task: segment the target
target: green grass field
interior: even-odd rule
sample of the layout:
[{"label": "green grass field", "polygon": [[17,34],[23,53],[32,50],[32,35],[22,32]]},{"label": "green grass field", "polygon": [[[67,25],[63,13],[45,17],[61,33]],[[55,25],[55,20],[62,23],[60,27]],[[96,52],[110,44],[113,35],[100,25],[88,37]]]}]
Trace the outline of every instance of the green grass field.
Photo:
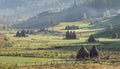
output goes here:
[{"label": "green grass field", "polygon": [[[9,47],[5,46],[6,47],[0,47],[0,63],[3,64],[7,63],[10,64],[18,64],[23,65],[28,62],[28,63],[35,62],[45,62],[54,60],[67,59],[75,58],[76,55],[79,50],[83,45],[87,47],[89,49],[91,49],[92,45],[97,45],[100,50],[101,50],[102,54],[111,55],[112,57],[112,59],[110,60],[118,61],[120,57],[119,55],[120,53],[120,46],[119,48],[120,42],[119,44],[120,39],[102,38],[98,38],[96,39],[100,41],[95,43],[90,43],[86,42],[86,41],[91,34],[95,34],[102,30],[100,29],[89,29],[90,25],[88,23],[76,22],[72,22],[70,23],[62,23],[54,27],[55,31],[58,31],[63,33],[63,34],[59,36],[60,35],[49,34],[45,34],[29,35],[29,37],[25,37],[17,38],[19,37],[14,37],[15,33],[9,33],[9,31],[3,32],[1,33],[5,33],[5,34],[9,39],[9,43],[13,46]],[[66,30],[64,30],[64,27],[68,25],[77,25],[81,28],[78,30],[74,30],[76,31],[78,36],[79,36],[79,38],[74,40],[67,40],[63,38],[65,38],[64,33],[65,35]],[[82,36],[80,36],[78,35],[82,34]],[[108,43],[106,44],[102,45],[104,44],[102,43]],[[49,29],[51,29],[50,27]],[[113,59],[114,58],[116,59]]]},{"label": "green grass field", "polygon": [[9,64],[13,65],[11,64],[16,64],[20,66],[22,65],[26,65],[26,63],[30,64],[31,63],[32,64],[37,63],[41,64],[39,63],[44,63],[49,61],[58,60],[60,59],[56,59],[52,58],[54,59],[50,58],[39,58],[25,57],[15,57],[9,56],[11,57],[7,56],[0,56],[0,62],[2,62],[4,64]]}]

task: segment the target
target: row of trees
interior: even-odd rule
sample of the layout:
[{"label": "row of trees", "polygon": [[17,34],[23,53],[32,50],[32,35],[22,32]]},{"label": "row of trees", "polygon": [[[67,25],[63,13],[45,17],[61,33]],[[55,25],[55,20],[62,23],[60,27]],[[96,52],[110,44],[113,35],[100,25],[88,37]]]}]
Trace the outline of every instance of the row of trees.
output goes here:
[{"label": "row of trees", "polygon": [[74,30],[79,29],[79,26],[74,26],[76,25],[69,26],[69,25],[65,27],[65,30]]},{"label": "row of trees", "polygon": [[98,58],[100,56],[100,52],[97,48],[96,46],[93,46],[91,50],[90,49],[90,53],[86,47],[82,46],[78,53],[76,57],[76,59],[83,59],[94,58]]},{"label": "row of trees", "polygon": [[77,36],[75,31],[71,32],[73,31],[67,31],[66,34],[66,39],[77,39]]}]

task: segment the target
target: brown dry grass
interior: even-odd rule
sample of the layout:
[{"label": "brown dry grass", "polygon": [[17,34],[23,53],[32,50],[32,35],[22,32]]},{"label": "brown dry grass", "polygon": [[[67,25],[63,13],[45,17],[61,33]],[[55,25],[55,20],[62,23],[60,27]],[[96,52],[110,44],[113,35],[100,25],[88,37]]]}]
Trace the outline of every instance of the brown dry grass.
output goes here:
[{"label": "brown dry grass", "polygon": [[120,69],[120,68],[119,64],[115,65],[117,64],[111,65],[113,64],[109,65],[105,64],[106,65],[96,64],[87,64],[73,63],[75,64],[69,63],[64,63],[62,64],[54,64],[46,65],[38,66],[40,65],[36,66],[32,66],[24,67],[20,67],[17,69]]}]

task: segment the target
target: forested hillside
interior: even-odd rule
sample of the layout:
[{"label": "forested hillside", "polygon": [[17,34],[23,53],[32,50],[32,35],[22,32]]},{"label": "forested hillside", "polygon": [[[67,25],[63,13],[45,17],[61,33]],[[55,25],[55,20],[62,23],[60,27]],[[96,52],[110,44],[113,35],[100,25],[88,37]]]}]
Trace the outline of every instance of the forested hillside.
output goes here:
[{"label": "forested hillside", "polygon": [[120,6],[118,2],[120,1],[118,0],[115,1],[111,0],[92,0],[88,1],[83,2],[85,3],[80,4],[76,4],[76,2],[68,8],[61,11],[53,11],[49,10],[41,13],[23,22],[22,23],[13,25],[13,27],[18,28],[32,28],[47,27],[51,25],[47,22],[49,21],[55,21],[56,23],[63,22],[79,21],[85,19],[95,18],[104,17],[108,16],[115,15],[118,13],[119,13],[119,6]]}]

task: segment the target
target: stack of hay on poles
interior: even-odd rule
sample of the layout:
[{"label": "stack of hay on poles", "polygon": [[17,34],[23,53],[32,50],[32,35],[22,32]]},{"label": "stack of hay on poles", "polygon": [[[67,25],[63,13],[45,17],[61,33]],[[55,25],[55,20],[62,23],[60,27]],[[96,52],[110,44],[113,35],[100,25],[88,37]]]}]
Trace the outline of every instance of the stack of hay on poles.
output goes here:
[{"label": "stack of hay on poles", "polygon": [[82,46],[82,47],[79,51],[76,57],[78,59],[83,59],[91,57],[89,56],[89,52],[86,47]]},{"label": "stack of hay on poles", "polygon": [[76,59],[84,59],[95,58],[99,58],[100,54],[100,52],[97,48],[96,46],[93,46],[91,50],[90,51],[89,53],[88,49],[84,46],[82,46],[78,53],[76,57]]}]

